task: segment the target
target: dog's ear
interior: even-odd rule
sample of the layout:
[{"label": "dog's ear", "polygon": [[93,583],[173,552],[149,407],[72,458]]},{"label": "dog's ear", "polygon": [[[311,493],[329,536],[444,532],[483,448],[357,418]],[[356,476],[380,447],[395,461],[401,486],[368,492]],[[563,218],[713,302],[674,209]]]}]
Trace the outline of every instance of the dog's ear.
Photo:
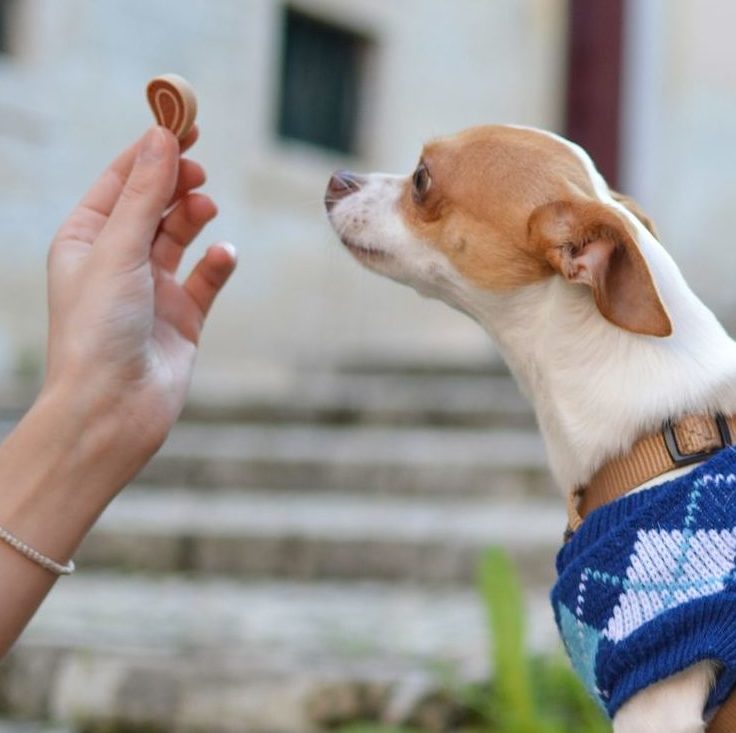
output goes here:
[{"label": "dog's ear", "polygon": [[613,208],[596,201],[559,201],[538,207],[530,216],[528,224],[529,244],[540,255],[560,274],[571,282],[585,284],[591,288],[599,311],[609,321],[622,328],[634,333],[662,337],[672,335],[672,325],[658,292],[647,263],[624,217]]},{"label": "dog's ear", "polygon": [[624,194],[622,194],[612,189],[608,189],[613,199],[622,205],[631,213],[658,239],[658,234],[654,223],[651,219],[634,199]]}]

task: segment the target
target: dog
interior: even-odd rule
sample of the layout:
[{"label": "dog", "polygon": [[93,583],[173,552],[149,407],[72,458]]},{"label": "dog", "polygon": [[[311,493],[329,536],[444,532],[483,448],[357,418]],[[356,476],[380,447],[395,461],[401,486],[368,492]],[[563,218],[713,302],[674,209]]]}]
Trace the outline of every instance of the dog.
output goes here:
[{"label": "dog", "polygon": [[[476,127],[425,144],[416,169],[408,176],[335,172],[326,188],[325,203],[331,225],[347,249],[365,267],[449,304],[477,321],[493,339],[523,392],[533,404],[555,481],[571,497],[575,517],[582,487],[648,437],[677,421],[690,415],[736,416],[736,344],[686,283],[678,267],[658,239],[655,227],[634,201],[610,189],[584,150],[555,134],[531,128],[493,125]],[[599,530],[608,506],[625,513],[645,506],[653,525],[633,538],[638,553],[647,539],[689,538],[719,543],[723,576],[701,589],[697,577],[682,591],[665,587],[670,567],[649,569],[662,574],[664,586],[655,592],[635,583],[641,559],[632,549],[632,566],[621,577],[587,569],[576,576],[577,599],[554,610],[574,663],[577,645],[593,644],[597,650],[577,671],[613,720],[614,733],[690,733],[701,732],[734,683],[718,650],[707,648],[676,659],[689,661],[666,672],[662,665],[639,686],[629,679],[613,691],[600,688],[599,677],[618,665],[622,674],[632,673],[615,654],[628,644],[627,655],[657,657],[654,651],[639,654],[644,621],[673,616],[662,613],[687,595],[699,603],[712,592],[736,630],[736,606],[730,594],[724,602],[716,592],[733,580],[736,525],[695,531],[694,497],[708,496],[711,485],[715,504],[728,504],[728,489],[736,478],[729,469],[734,452],[728,429],[732,417],[717,422],[726,432],[715,450],[682,457],[675,442],[675,461],[665,472],[628,488],[622,497],[592,511],[563,547],[562,553],[588,552],[580,538]],[[649,505],[662,506],[673,486],[692,477],[699,491],[689,488],[686,527],[667,534]],[[618,615],[623,632],[591,628],[582,620],[607,581]],[[697,555],[690,545],[677,570],[692,574]],[[599,656],[604,646],[612,661],[602,669]],[[572,624],[573,641],[563,633],[566,622]],[[717,476],[706,472],[719,459]],[[676,636],[670,622],[663,638]],[[663,593],[671,600],[659,607]]]}]

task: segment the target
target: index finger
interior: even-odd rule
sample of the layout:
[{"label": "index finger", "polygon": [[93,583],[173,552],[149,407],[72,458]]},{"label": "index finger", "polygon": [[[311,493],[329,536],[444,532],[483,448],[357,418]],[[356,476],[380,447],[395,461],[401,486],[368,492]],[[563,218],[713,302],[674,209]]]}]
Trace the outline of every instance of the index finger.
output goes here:
[{"label": "index finger", "polygon": [[[79,206],[93,211],[105,217],[109,216],[117,201],[123,189],[125,183],[132,169],[142,138],[136,141],[115,158],[80,201]],[[195,144],[199,135],[199,130],[196,123],[180,144],[180,152],[183,153]]]}]

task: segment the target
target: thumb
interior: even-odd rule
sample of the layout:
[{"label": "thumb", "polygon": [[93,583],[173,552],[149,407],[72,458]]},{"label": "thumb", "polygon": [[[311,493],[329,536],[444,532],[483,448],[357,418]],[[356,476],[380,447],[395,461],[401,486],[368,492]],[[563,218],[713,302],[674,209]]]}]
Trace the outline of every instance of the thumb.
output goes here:
[{"label": "thumb", "polygon": [[101,249],[106,249],[111,260],[125,267],[136,267],[149,258],[152,242],[164,211],[174,191],[178,174],[179,146],[173,134],[164,128],[156,126],[150,129],[141,140],[133,167],[107,221],[100,234],[98,242]]}]

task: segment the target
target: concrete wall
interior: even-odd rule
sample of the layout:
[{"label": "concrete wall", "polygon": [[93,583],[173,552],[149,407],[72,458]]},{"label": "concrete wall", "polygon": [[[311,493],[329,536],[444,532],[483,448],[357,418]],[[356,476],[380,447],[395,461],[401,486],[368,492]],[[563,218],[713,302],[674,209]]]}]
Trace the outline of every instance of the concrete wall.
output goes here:
[{"label": "concrete wall", "polygon": [[626,138],[624,184],[655,219],[663,241],[675,257],[693,287],[732,329],[736,326],[736,118],[736,46],[733,42],[733,29],[736,22],[736,5],[718,0],[629,0],[629,38],[625,119]]},{"label": "concrete wall", "polygon": [[157,73],[176,71],[190,78],[199,92],[202,139],[195,152],[211,174],[207,188],[220,204],[221,216],[205,233],[202,244],[221,237],[231,239],[240,248],[241,267],[212,315],[201,359],[202,368],[243,368],[247,365],[340,360],[367,352],[426,352],[464,356],[487,352],[487,340],[469,320],[438,304],[421,301],[414,293],[364,272],[342,251],[325,220],[320,199],[329,173],[336,167],[407,172],[414,166],[423,139],[485,121],[510,121],[559,129],[564,52],[565,0],[296,0],[292,5],[369,34],[375,43],[369,57],[366,113],[362,122],[361,155],[356,160],[277,140],[274,131],[282,4],[276,0],[104,0],[21,0],[12,56],[0,60],[0,355],[0,367],[42,351],[45,325],[43,271],[46,246],[57,224],[108,159],[152,121],[143,96],[146,80]]}]

